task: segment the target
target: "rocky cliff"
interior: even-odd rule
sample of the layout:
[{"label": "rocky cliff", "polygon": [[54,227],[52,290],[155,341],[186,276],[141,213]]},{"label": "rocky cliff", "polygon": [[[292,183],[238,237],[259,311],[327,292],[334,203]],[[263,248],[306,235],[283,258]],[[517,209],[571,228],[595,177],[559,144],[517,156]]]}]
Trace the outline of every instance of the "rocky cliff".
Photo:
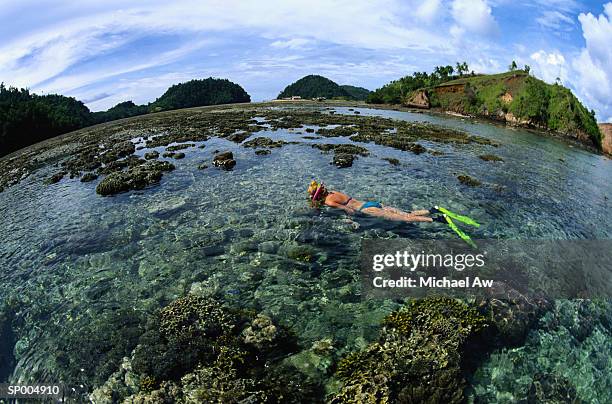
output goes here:
[{"label": "rocky cliff", "polygon": [[601,132],[603,136],[602,143],[602,151],[608,155],[612,157],[612,123],[600,123],[599,126]]},{"label": "rocky cliff", "polygon": [[510,125],[540,129],[580,143],[590,148],[602,150],[602,134],[595,121],[594,112],[586,109],[568,89],[558,84],[550,85],[522,71],[516,71],[493,75],[467,76],[438,85],[413,91],[403,98],[403,105],[415,108],[433,108],[465,115],[478,116],[503,122]]}]

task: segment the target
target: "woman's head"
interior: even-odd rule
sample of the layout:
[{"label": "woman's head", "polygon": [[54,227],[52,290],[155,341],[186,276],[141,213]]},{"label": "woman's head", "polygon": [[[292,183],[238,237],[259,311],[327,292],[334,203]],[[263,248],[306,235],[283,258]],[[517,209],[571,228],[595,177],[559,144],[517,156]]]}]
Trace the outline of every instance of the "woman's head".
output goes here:
[{"label": "woman's head", "polygon": [[309,199],[311,203],[314,207],[319,207],[324,203],[325,199],[328,194],[327,190],[322,182],[320,183],[313,179],[310,184],[307,191],[309,195]]}]

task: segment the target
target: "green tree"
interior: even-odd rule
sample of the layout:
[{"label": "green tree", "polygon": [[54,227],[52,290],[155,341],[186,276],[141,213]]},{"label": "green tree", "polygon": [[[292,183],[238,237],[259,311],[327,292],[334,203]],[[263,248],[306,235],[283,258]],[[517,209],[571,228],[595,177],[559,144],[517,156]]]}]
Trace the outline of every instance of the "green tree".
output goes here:
[{"label": "green tree", "polygon": [[515,71],[518,67],[516,61],[513,60],[511,64],[509,66],[509,70],[511,71]]},{"label": "green tree", "polygon": [[193,80],[171,86],[165,93],[154,102],[149,105],[149,111],[168,110],[201,106],[224,104],[246,102],[250,102],[250,97],[242,87],[226,79],[219,79],[210,77],[202,80]]},{"label": "green tree", "polygon": [[528,74],[530,73],[530,69],[531,69],[529,65],[525,64],[524,67],[524,71]]},{"label": "green tree", "polygon": [[324,97],[329,99],[336,98],[353,99],[350,93],[333,81],[325,77],[318,75],[308,75],[287,86],[278,96],[279,99],[294,96],[299,96],[303,98],[311,98]]}]

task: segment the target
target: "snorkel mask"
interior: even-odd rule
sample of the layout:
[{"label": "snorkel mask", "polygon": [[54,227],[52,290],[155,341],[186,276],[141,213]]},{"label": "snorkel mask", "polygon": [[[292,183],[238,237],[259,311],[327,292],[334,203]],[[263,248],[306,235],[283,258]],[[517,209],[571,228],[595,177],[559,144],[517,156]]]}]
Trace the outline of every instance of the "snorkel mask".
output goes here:
[{"label": "snorkel mask", "polygon": [[312,206],[317,208],[323,205],[323,200],[320,200],[320,196],[324,195],[324,190],[325,188],[323,182],[319,183],[315,180],[313,180],[308,188],[308,192],[310,196],[310,201]]}]

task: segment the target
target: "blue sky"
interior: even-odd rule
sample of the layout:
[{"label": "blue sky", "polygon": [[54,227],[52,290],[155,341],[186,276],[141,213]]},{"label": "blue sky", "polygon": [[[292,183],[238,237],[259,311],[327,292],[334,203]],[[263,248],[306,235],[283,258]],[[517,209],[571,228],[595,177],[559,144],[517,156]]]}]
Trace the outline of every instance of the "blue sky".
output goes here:
[{"label": "blue sky", "polygon": [[590,108],[595,110],[600,121],[612,121],[612,103],[609,98],[612,76],[612,3],[571,0],[430,0],[426,1],[364,0],[255,1],[211,0],[139,1],[130,6],[124,1],[0,1],[0,80],[9,85],[29,88],[37,93],[58,93],[82,99],[92,110],[103,110],[128,99],[140,104],[153,101],[171,84],[209,76],[227,78],[243,86],[255,101],[274,98],[286,85],[307,74],[322,74],[341,84],[351,84],[373,89],[416,70],[431,71],[433,66],[466,61],[474,71],[486,73],[503,71],[513,59],[521,66],[528,63],[535,75],[549,82],[559,77]]}]

